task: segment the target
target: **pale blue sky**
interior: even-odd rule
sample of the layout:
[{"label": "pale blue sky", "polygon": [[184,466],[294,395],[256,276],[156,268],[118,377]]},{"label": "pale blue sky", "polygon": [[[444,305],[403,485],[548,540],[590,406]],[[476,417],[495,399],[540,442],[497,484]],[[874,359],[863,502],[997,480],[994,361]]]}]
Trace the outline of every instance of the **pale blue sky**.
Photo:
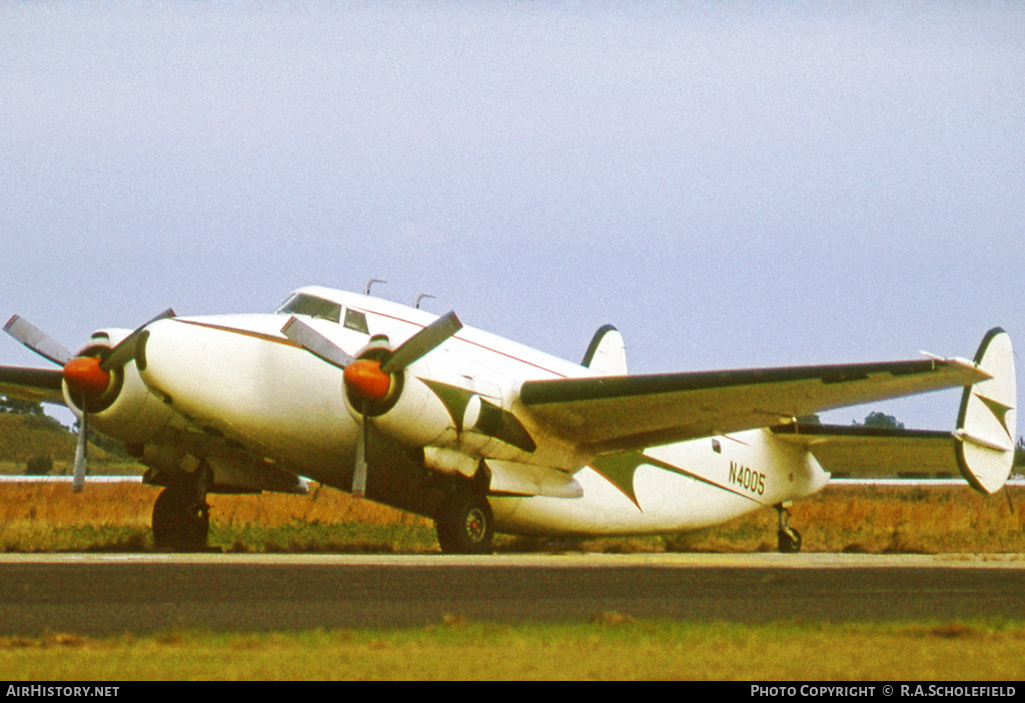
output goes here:
[{"label": "pale blue sky", "polygon": [[[408,304],[422,291],[437,296],[424,307],[577,361],[597,326],[611,321],[624,333],[635,373],[916,358],[919,350],[970,357],[987,329],[998,324],[1025,346],[1025,9],[1021,3],[256,3],[9,3],[0,4],[0,317],[19,313],[74,348],[97,326],[135,326],[170,305],[182,314],[271,310],[295,287],[313,283],[361,291],[369,277],[386,279],[375,293]],[[885,408],[913,427],[952,428],[958,395],[947,393]],[[0,341],[0,364],[46,364],[8,339]],[[861,420],[872,407],[829,414],[831,421]]]}]

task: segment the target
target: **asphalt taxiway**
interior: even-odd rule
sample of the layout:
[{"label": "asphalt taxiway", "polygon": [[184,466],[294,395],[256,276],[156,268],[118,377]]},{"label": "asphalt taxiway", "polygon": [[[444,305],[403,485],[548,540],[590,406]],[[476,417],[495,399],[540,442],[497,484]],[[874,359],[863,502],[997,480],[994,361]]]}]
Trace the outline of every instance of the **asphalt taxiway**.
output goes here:
[{"label": "asphalt taxiway", "polygon": [[945,621],[1022,617],[1025,613],[1025,555],[967,556],[802,554],[794,555],[763,554],[589,555],[496,555],[485,557],[454,557],[438,555],[363,556],[179,554],[100,555],[0,555],[0,636],[31,636],[53,631],[91,635],[152,632],[180,628],[243,631],[424,626],[453,616],[472,621],[512,622],[584,621],[612,612],[631,617],[700,621],[763,622],[777,620],[832,621]]}]

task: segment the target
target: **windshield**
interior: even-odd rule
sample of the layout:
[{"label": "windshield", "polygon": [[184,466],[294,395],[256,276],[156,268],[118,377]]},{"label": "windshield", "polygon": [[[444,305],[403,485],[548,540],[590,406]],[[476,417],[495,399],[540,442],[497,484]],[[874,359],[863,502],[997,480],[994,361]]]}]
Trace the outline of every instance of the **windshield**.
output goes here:
[{"label": "windshield", "polygon": [[341,305],[315,296],[300,293],[294,295],[285,302],[277,312],[285,314],[301,315],[330,320],[336,323],[340,322],[341,312]]}]

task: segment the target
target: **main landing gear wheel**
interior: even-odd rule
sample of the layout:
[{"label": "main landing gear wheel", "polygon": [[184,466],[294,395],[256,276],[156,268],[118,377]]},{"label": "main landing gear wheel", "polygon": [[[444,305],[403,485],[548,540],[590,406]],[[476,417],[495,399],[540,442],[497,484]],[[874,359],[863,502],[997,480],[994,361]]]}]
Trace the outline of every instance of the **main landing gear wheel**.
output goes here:
[{"label": "main landing gear wheel", "polygon": [[157,498],[153,508],[152,525],[155,543],[158,548],[179,551],[202,551],[206,550],[209,527],[209,513],[210,507],[191,482],[187,481],[173,484],[164,489]]},{"label": "main landing gear wheel", "polygon": [[435,524],[439,543],[443,552],[449,554],[491,554],[494,533],[493,514],[485,497],[464,488],[457,488],[445,499],[439,509],[435,519]]},{"label": "main landing gear wheel", "polygon": [[795,529],[789,527],[789,523],[790,512],[783,504],[775,505],[778,515],[779,521],[778,534],[778,551],[781,553],[796,553],[800,552],[802,544],[802,539],[800,533]]}]

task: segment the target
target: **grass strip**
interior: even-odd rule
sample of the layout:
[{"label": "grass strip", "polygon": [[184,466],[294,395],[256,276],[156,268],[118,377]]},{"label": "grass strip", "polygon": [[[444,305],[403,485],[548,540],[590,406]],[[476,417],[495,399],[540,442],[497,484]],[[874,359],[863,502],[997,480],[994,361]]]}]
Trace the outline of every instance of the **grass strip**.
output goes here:
[{"label": "grass strip", "polygon": [[150,680],[746,680],[766,681],[819,680],[966,680],[1021,681],[1025,675],[1025,664],[1019,654],[1025,641],[1025,622],[1005,622],[842,624],[795,622],[759,624],[693,623],[638,621],[612,613],[601,613],[591,623],[506,625],[467,622],[449,615],[439,625],[409,630],[333,630],[238,634],[188,631],[92,639],[71,634],[52,634],[37,638],[0,638],[0,679],[121,681]]}]

